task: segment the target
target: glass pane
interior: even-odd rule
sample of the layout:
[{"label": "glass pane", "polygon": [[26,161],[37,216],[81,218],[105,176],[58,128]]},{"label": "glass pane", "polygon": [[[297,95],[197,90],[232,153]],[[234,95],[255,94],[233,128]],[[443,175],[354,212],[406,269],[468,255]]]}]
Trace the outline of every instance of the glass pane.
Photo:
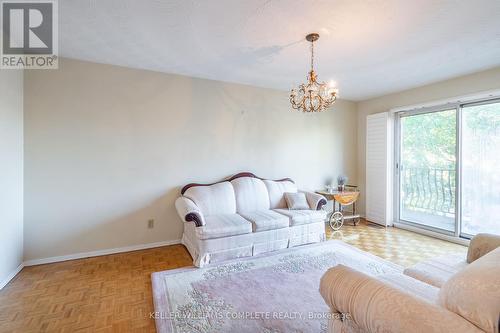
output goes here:
[{"label": "glass pane", "polygon": [[406,116],[401,118],[401,122],[400,199],[400,219],[435,228],[454,232],[455,225],[456,147],[456,109],[429,113]]},{"label": "glass pane", "polygon": [[462,111],[462,214],[462,233],[473,235],[482,232],[500,234],[500,115],[500,102],[492,104],[464,107]]}]

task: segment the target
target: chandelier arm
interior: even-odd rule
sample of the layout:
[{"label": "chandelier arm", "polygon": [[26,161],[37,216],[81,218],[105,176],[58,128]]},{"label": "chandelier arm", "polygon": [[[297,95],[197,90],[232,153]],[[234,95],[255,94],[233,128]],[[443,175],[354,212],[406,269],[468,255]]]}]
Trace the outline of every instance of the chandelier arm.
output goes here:
[{"label": "chandelier arm", "polygon": [[316,112],[320,111],[323,107],[323,103],[322,99],[320,95],[316,95],[315,97],[318,101],[315,111]]},{"label": "chandelier arm", "polygon": [[319,99],[319,104],[321,105],[325,104],[325,100],[320,96],[322,95],[317,95],[318,101]]},{"label": "chandelier arm", "polygon": [[311,110],[314,110],[313,99],[312,92],[313,91],[309,90],[309,106]]},{"label": "chandelier arm", "polygon": [[305,92],[304,86],[302,85],[301,84],[299,91],[299,92],[302,97],[299,100],[296,94],[295,96],[292,95],[290,96],[290,100],[293,108],[299,110],[303,110],[301,111],[305,112],[306,108],[305,102],[307,97],[307,95]]},{"label": "chandelier arm", "polygon": [[306,111],[305,110],[305,98],[303,97],[297,105],[298,109],[303,111],[302,112]]}]

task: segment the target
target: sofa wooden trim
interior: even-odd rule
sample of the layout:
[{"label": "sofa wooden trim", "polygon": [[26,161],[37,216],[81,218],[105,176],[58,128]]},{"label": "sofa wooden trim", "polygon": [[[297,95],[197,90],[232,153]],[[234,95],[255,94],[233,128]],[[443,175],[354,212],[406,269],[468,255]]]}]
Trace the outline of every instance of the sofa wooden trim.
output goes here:
[{"label": "sofa wooden trim", "polygon": [[[189,188],[199,186],[209,186],[217,184],[228,181],[230,182],[235,179],[243,177],[250,177],[259,179],[263,180],[267,180],[267,179],[259,177],[254,174],[250,172],[240,172],[226,179],[217,182],[211,183],[190,183],[184,186],[181,190],[181,194],[183,195]],[[284,179],[272,180],[278,182],[285,181],[289,181],[293,183],[295,183],[292,179],[288,178],[282,178]]]}]

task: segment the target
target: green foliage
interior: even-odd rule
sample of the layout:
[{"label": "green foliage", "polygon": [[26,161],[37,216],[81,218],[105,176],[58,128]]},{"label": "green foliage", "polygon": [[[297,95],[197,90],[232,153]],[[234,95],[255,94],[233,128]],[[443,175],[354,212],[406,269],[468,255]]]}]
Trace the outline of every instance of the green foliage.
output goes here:
[{"label": "green foliage", "polygon": [[[407,167],[438,168],[455,169],[456,133],[456,112],[453,108],[453,110],[408,116],[401,119],[402,149],[401,151],[403,164]],[[490,104],[467,107],[463,108],[463,123],[466,131],[475,137],[480,137],[487,138],[493,135],[500,130],[500,118],[499,103]]]},{"label": "green foliage", "polygon": [[468,127],[468,129],[472,131],[477,135],[495,135],[496,131],[500,130],[500,106],[497,102],[492,104],[489,104],[466,107],[463,109],[464,125]]},{"label": "green foliage", "polygon": [[402,147],[401,151],[403,164],[406,167],[416,167],[453,169],[455,165],[456,135],[456,122],[455,109],[446,111],[409,116],[401,119],[401,127]]}]

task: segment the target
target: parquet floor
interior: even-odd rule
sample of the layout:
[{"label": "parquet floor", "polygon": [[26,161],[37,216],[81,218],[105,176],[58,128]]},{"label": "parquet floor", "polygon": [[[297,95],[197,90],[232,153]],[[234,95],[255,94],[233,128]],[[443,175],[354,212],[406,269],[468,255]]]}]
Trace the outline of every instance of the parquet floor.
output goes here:
[{"label": "parquet floor", "polygon": [[[182,244],[159,248],[29,267],[24,268],[0,293],[0,332],[151,332],[155,331],[154,321],[150,317],[153,307],[150,274],[154,272],[191,265],[191,258]],[[345,225],[340,233],[332,234],[327,227],[327,236],[332,239],[341,239],[361,249],[403,265],[409,265],[424,259],[441,254],[460,251],[465,253],[465,247],[398,229],[373,227],[364,222],[356,227]]]},{"label": "parquet floor", "polygon": [[403,266],[407,267],[424,260],[437,256],[453,253],[464,253],[464,258],[467,251],[467,247],[401,229],[391,227],[387,228],[363,221],[357,226],[352,226],[349,221],[338,232],[334,232],[327,226],[327,239],[339,239],[368,252]]}]

